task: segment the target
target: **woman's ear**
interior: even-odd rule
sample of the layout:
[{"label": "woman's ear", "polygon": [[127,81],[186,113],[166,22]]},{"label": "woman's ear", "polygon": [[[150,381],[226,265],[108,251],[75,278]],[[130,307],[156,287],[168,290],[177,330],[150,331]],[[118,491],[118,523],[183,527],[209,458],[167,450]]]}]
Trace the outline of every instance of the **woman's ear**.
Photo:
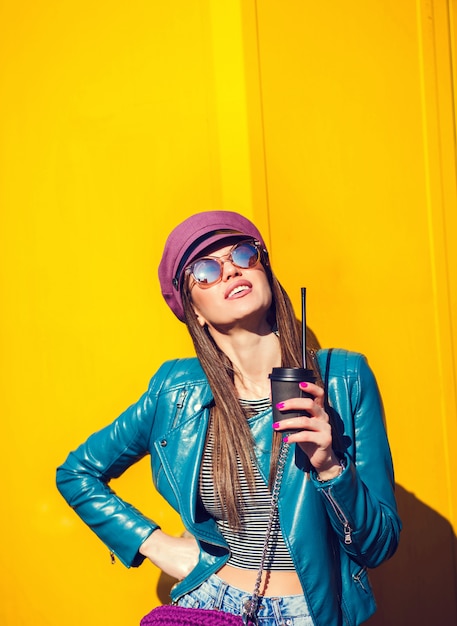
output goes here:
[{"label": "woman's ear", "polygon": [[200,315],[197,315],[197,320],[201,327],[204,328],[207,324],[206,320]]},{"label": "woman's ear", "polygon": [[203,329],[207,324],[207,322],[206,320],[199,312],[197,308],[193,305],[192,306],[193,309],[198,322]]}]

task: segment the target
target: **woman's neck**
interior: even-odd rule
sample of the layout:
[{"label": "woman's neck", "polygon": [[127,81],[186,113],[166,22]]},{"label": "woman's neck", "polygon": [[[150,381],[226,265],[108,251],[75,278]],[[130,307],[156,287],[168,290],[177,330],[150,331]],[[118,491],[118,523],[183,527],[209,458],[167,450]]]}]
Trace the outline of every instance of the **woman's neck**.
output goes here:
[{"label": "woman's neck", "polygon": [[240,398],[249,399],[260,399],[270,396],[270,384],[268,376],[273,368],[281,365],[281,352],[278,338],[270,329],[267,332],[240,331],[220,341],[219,346],[232,362],[234,370],[234,382]]}]

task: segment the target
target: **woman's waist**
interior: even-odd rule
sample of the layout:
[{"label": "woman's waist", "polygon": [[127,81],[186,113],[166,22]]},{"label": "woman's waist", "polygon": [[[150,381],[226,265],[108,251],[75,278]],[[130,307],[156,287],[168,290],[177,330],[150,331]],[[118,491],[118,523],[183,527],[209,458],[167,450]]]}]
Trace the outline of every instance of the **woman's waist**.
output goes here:
[{"label": "woman's waist", "polygon": [[[301,584],[298,576],[295,571],[269,570],[264,570],[262,576],[259,594],[265,596],[282,596],[299,595],[303,593]],[[235,587],[244,591],[251,593],[255,587],[258,574],[258,570],[236,568],[229,565],[225,565],[217,572],[217,576],[231,586]]]}]

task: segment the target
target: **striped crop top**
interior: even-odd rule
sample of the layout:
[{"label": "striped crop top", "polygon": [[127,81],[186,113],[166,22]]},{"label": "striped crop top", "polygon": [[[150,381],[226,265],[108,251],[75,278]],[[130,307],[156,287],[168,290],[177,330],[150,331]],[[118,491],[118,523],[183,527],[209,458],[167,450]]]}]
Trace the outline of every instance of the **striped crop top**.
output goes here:
[{"label": "striped crop top", "polygon": [[[241,530],[235,530],[229,526],[222,509],[216,498],[212,476],[212,461],[213,437],[210,431],[202,462],[200,481],[200,496],[205,510],[214,518],[221,533],[229,545],[230,551],[230,556],[227,564],[233,567],[244,569],[258,569],[260,562],[270,511],[271,495],[255,463],[253,463],[255,482],[255,494],[251,495],[239,461],[238,466],[242,494],[245,505],[241,515]],[[269,539],[269,543],[264,570],[286,570],[290,571],[295,569],[281,532],[277,511]],[[260,400],[240,400],[242,407],[252,419],[262,419],[262,415],[271,407],[270,398]],[[269,420],[271,415],[266,414]]]}]

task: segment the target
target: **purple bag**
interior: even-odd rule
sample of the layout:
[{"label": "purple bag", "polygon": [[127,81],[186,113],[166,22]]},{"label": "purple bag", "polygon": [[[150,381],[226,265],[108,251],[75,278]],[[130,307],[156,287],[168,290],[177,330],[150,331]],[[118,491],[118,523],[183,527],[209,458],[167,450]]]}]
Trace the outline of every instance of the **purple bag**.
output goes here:
[{"label": "purple bag", "polygon": [[207,609],[189,608],[172,605],[164,605],[156,608],[141,619],[140,626],[243,626],[243,620],[241,616],[213,609]]}]

